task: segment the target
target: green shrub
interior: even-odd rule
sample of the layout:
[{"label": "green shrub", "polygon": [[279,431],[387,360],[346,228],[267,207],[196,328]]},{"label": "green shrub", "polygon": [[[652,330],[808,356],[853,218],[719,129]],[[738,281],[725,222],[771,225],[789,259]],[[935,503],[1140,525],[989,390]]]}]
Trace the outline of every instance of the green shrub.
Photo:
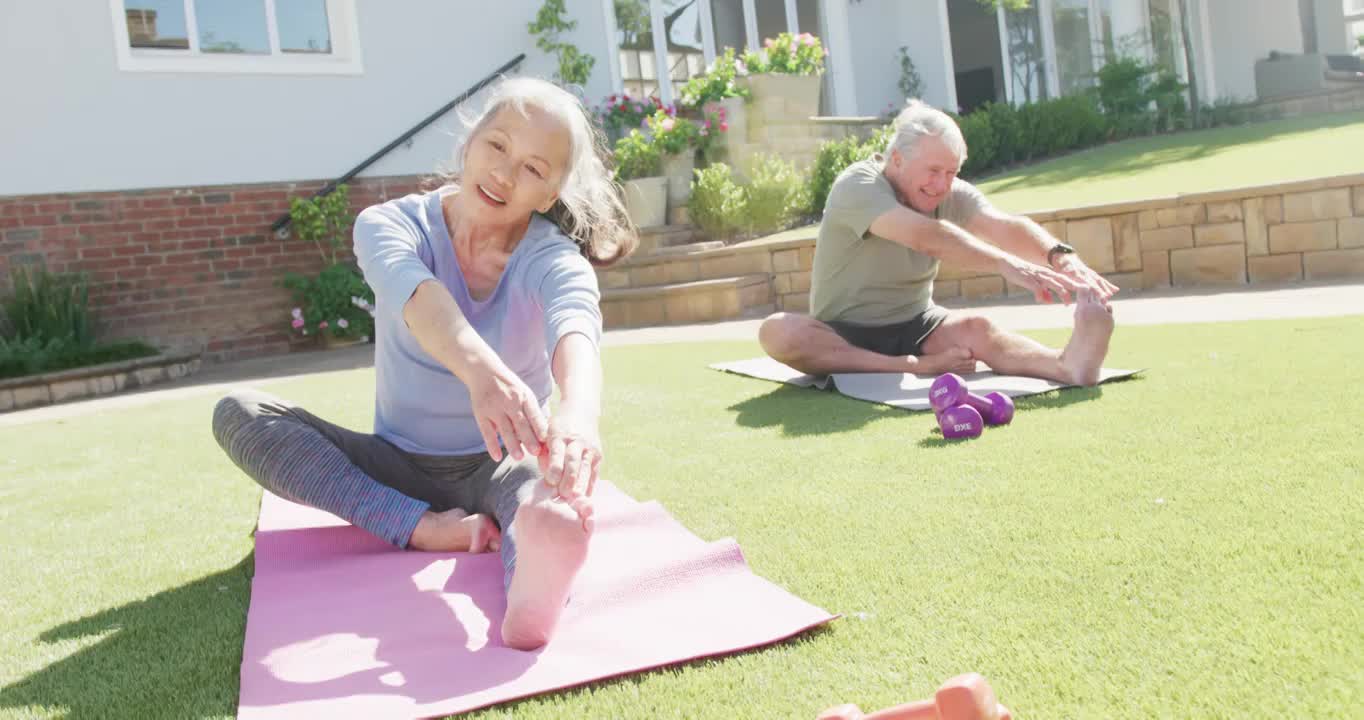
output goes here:
[{"label": "green shrub", "polygon": [[679,105],[689,110],[701,109],[706,103],[719,101],[731,97],[748,97],[751,93],[745,88],[739,87],[735,81],[741,61],[736,60],[734,48],[727,48],[722,56],[717,58],[706,72],[689,80],[679,92]]},{"label": "green shrub", "polygon": [[735,181],[730,166],[722,163],[717,163],[696,171],[691,186],[691,193],[688,205],[691,219],[711,239],[726,240],[732,237],[746,225],[747,199],[745,189]]},{"label": "green shrub", "polygon": [[615,179],[620,182],[647,177],[655,177],[661,175],[661,157],[658,149],[650,138],[636,129],[617,141],[614,149]]},{"label": "green shrub", "polygon": [[979,112],[985,113],[990,121],[990,127],[994,137],[994,165],[1005,166],[1028,159],[1030,138],[1025,136],[1021,113],[1009,103],[991,103],[984,104]]},{"label": "green shrub", "polygon": [[337,338],[356,337],[372,337],[374,332],[373,311],[374,294],[358,271],[348,264],[338,263],[326,267],[316,277],[287,272],[282,284],[293,292],[295,300],[299,305],[291,311],[291,326],[302,335],[309,335],[313,332],[325,333]]},{"label": "green shrub", "polygon": [[294,197],[290,202],[290,222],[294,233],[300,241],[312,243],[317,247],[320,257],[326,262],[335,263],[348,255],[351,245],[350,227],[354,218],[349,210],[348,185],[341,184],[325,195],[315,198]]},{"label": "green shrub", "polygon": [[990,114],[984,111],[977,111],[966,116],[956,118],[967,147],[967,158],[961,169],[961,175],[968,177],[978,176],[995,167],[998,142]]},{"label": "green shrub", "polygon": [[100,345],[83,348],[59,337],[45,340],[36,337],[19,340],[6,340],[0,336],[0,378],[10,378],[132,359],[156,355],[158,350],[140,341],[131,341]]},{"label": "green shrub", "polygon": [[1148,89],[1148,94],[1156,106],[1153,130],[1159,132],[1167,132],[1185,126],[1189,108],[1184,94],[1188,86],[1179,80],[1178,75],[1168,68],[1163,68],[1158,71],[1154,80]]},{"label": "green shrub", "polygon": [[849,136],[840,140],[827,142],[820,147],[811,168],[807,188],[807,194],[811,211],[816,214],[822,214],[829,193],[836,178],[848,167],[854,163],[868,158],[877,153],[884,152],[893,131],[893,126],[886,125],[876,131],[865,141],[860,140],[855,136]]},{"label": "green shrub", "polygon": [[90,347],[94,342],[95,329],[88,305],[88,283],[84,275],[61,275],[50,273],[45,269],[30,271],[20,268],[11,270],[12,296],[3,304],[9,327],[8,337],[18,340],[35,339],[43,343],[53,340],[58,340],[76,347]]},{"label": "green shrub", "polygon": [[89,308],[88,286],[85,276],[77,274],[54,274],[42,269],[31,271],[16,268],[11,273],[13,294],[3,302],[7,326],[0,335],[0,378],[17,377],[157,354],[156,348],[137,341],[102,345],[95,344],[95,320]]},{"label": "green shrub", "polygon": [[764,234],[784,229],[795,219],[808,213],[810,202],[804,180],[793,164],[776,156],[759,156],[755,161],[751,179],[745,188],[745,201],[749,228],[755,233]]}]

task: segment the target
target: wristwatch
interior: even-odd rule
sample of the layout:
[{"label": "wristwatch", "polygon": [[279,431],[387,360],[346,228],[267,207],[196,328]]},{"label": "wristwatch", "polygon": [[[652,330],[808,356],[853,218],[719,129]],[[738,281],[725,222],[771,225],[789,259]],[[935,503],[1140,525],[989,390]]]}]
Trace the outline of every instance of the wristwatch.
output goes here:
[{"label": "wristwatch", "polygon": [[1054,260],[1057,255],[1062,255],[1075,254],[1076,250],[1071,246],[1062,242],[1058,242],[1049,249],[1047,253],[1046,258],[1048,265],[1054,267]]}]

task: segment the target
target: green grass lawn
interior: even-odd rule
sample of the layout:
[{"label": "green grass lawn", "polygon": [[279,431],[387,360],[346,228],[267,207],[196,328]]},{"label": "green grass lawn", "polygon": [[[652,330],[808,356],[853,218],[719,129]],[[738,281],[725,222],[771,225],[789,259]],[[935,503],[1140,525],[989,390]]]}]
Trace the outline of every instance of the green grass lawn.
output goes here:
[{"label": "green grass lawn", "polygon": [[985,179],[978,184],[1000,208],[1017,212],[1055,209],[1229,189],[1337,175],[1364,172],[1364,111],[1296,118],[1231,127],[1135,139],[1094,148]]},{"label": "green grass lawn", "polygon": [[[755,572],[843,618],[798,639],[767,649],[606,682],[478,713],[485,718],[666,717],[811,718],[827,705],[855,701],[867,710],[929,695],[941,680],[963,671],[980,671],[1021,718],[1356,718],[1364,688],[1364,473],[1359,409],[1364,402],[1364,316],[1332,319],[1120,328],[1109,364],[1149,369],[1140,379],[1022,400],[1014,423],[969,442],[943,443],[930,416],[710,371],[705,364],[755,355],[753,342],[611,348],[606,352],[608,476],[637,499],[657,499],[704,540],[735,536]],[[209,432],[212,397],[196,397],[8,428],[0,432],[0,608],[0,717],[228,717],[234,714],[259,489],[222,456]],[[312,375],[269,387],[328,418],[359,428],[368,426],[374,383],[372,370]],[[1037,332],[1043,341],[1060,342],[1062,332]]]}]

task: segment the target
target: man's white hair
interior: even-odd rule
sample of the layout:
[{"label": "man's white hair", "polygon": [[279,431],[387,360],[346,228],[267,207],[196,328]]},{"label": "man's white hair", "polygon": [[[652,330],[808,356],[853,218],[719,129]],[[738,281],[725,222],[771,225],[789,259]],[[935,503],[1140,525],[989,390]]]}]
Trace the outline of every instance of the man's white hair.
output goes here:
[{"label": "man's white hair", "polygon": [[897,149],[906,160],[912,159],[922,138],[929,136],[942,138],[964,164],[967,156],[967,147],[959,126],[948,114],[917,99],[909,99],[905,108],[894,119],[894,131],[886,149],[887,156]]}]

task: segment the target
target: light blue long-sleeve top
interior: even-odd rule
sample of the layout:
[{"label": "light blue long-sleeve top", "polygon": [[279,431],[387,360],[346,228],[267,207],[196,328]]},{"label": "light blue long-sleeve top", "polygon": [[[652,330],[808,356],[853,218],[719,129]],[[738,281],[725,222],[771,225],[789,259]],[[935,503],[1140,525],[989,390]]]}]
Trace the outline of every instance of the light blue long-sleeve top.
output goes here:
[{"label": "light blue long-sleeve top", "polygon": [[361,270],[376,296],[376,403],[374,433],[409,452],[436,455],[463,455],[486,451],[474,418],[469,391],[463,382],[422,349],[403,319],[403,308],[420,283],[434,278],[451,293],[461,312],[507,366],[523,380],[546,410],[553,386],[550,357],[562,338],[577,331],[598,345],[602,327],[596,274],[575,243],[549,220],[536,214],[510,257],[494,292],[482,301],[473,300],[458,264],[439,200],[455,188],[447,187],[427,193],[410,195],[365,209],[354,223],[354,248]]}]

